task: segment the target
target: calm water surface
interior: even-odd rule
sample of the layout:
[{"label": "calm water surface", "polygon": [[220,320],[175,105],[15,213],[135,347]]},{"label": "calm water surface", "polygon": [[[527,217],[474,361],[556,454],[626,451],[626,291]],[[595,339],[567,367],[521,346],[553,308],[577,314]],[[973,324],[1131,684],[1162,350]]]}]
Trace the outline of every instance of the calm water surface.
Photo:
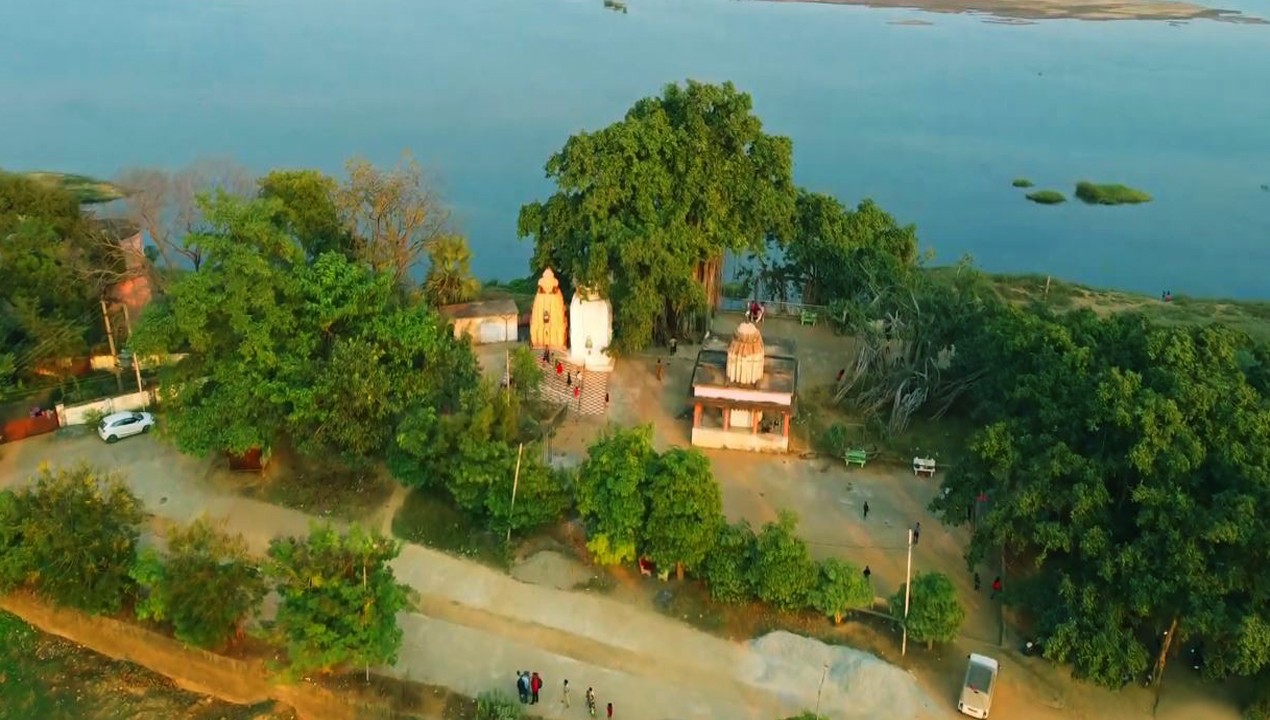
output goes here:
[{"label": "calm water surface", "polygon": [[[524,275],[531,247],[514,236],[519,205],[549,192],[541,166],[571,133],[615,121],[636,99],[683,78],[733,82],[750,93],[769,130],[793,137],[797,181],[852,203],[869,196],[918,229],[923,243],[948,262],[968,252],[987,269],[1043,272],[1100,285],[1239,297],[1270,297],[1270,194],[1259,187],[1270,182],[1270,27],[1201,21],[1192,23],[1055,21],[1019,26],[984,23],[982,18],[863,8],[705,0],[631,0],[627,16],[604,10],[599,0],[408,0],[399,2],[173,2],[39,2],[0,4],[0,167],[112,174],[127,164],[180,165],[203,155],[231,156],[255,168],[315,167],[334,172],[354,153],[391,164],[405,147],[438,173],[476,252],[475,270],[486,278]],[[1155,202],[1140,207],[1035,206],[1009,185],[1019,175],[1069,194],[1078,179],[1129,183],[1154,194]],[[1210,0],[1217,5],[1270,14],[1266,2]],[[927,19],[929,27],[892,24],[904,19]]]}]

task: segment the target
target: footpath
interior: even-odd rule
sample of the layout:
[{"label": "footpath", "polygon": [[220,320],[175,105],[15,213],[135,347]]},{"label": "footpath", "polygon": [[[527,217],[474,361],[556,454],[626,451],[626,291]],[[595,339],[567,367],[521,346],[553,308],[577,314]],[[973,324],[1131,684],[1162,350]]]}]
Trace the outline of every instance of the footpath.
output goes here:
[{"label": "footpath", "polygon": [[[819,690],[823,697],[822,709],[839,718],[869,717],[884,707],[847,707],[845,687],[834,687],[828,660],[799,663],[766,655],[753,645],[725,641],[655,613],[598,596],[526,584],[484,566],[417,545],[405,544],[393,567],[398,579],[414,590],[415,610],[399,616],[405,639],[395,666],[376,669],[382,675],[446,686],[469,695],[496,688],[514,695],[516,670],[536,670],[546,679],[542,702],[531,711],[548,718],[586,718],[583,697],[587,687],[594,687],[602,714],[606,703],[614,702],[616,717],[638,720],[693,719],[775,720],[815,706]],[[108,446],[92,436],[69,437],[56,433],[0,446],[0,488],[24,484],[43,461],[70,464],[82,461],[120,472],[150,512],[163,521],[186,523],[202,515],[224,521],[229,532],[242,534],[254,553],[263,553],[274,536],[307,533],[311,523],[326,521],[294,510],[236,496],[229,487],[219,487],[210,462],[187,457],[151,437],[136,437]],[[904,698],[911,711],[889,717],[952,716],[942,712],[932,714],[924,697]],[[559,687],[566,678],[572,689],[570,708],[561,705]],[[887,666],[900,690],[909,676]],[[823,663],[831,685],[820,689]]]}]

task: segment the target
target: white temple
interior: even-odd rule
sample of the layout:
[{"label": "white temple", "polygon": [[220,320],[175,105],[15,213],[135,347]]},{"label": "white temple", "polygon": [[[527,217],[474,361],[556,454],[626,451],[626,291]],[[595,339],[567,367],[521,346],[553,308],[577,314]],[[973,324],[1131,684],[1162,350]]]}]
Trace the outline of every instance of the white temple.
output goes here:
[{"label": "white temple", "polygon": [[575,293],[570,305],[569,317],[570,351],[570,362],[586,369],[606,372],[613,369],[613,360],[607,351],[612,339],[612,314],[609,302],[588,289],[579,288]]}]

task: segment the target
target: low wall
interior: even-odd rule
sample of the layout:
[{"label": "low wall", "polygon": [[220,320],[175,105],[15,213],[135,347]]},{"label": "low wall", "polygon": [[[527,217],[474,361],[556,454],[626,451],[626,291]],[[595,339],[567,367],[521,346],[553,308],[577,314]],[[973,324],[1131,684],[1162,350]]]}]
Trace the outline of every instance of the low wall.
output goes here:
[{"label": "low wall", "polygon": [[783,453],[788,451],[788,438],[782,435],[770,434],[755,434],[745,431],[735,431],[704,427],[693,427],[690,441],[693,446],[717,449],[727,449],[766,452]]},{"label": "low wall", "polygon": [[153,403],[150,391],[141,391],[73,406],[57,405],[56,409],[61,426],[84,424],[89,413],[95,410],[104,414],[143,409]]},{"label": "low wall", "polygon": [[227,702],[246,705],[274,701],[289,705],[302,720],[353,720],[364,715],[364,709],[328,690],[303,682],[290,685],[276,683],[262,661],[234,659],[185,645],[173,639],[130,623],[106,617],[86,615],[77,611],[52,607],[25,592],[0,595],[0,607],[47,633],[59,636],[106,656],[134,663],[169,678],[178,686],[188,691],[216,697]]}]

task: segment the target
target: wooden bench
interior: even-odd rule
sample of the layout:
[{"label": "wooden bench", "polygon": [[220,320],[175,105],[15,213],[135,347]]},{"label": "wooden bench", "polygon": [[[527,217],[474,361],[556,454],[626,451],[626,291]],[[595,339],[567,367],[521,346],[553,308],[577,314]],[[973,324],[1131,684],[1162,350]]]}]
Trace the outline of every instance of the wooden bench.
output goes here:
[{"label": "wooden bench", "polygon": [[936,461],[932,458],[913,457],[913,467],[914,475],[926,474],[931,477],[935,474],[936,468]]},{"label": "wooden bench", "polygon": [[848,449],[844,455],[844,460],[847,467],[854,463],[859,465],[862,469],[865,466],[867,458],[867,452],[863,449]]},{"label": "wooden bench", "polygon": [[800,314],[800,325],[810,325],[814,326],[818,320],[818,313],[804,310]]}]

